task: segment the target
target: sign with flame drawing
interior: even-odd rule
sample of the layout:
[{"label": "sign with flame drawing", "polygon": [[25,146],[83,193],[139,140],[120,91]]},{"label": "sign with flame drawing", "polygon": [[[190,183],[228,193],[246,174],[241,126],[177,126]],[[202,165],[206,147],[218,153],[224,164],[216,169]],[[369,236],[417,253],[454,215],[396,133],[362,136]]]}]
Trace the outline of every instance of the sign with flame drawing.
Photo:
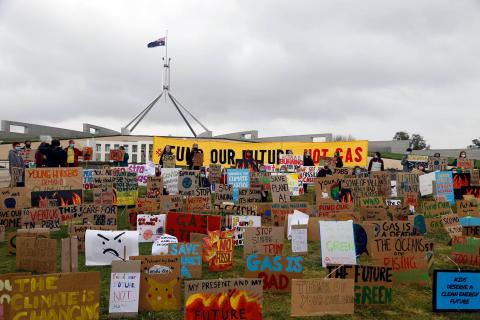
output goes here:
[{"label": "sign with flame drawing", "polygon": [[222,271],[231,269],[233,266],[234,230],[222,231],[216,231],[208,232],[209,237],[203,239],[204,241],[204,248],[203,261],[208,263],[208,267],[210,271]]}]

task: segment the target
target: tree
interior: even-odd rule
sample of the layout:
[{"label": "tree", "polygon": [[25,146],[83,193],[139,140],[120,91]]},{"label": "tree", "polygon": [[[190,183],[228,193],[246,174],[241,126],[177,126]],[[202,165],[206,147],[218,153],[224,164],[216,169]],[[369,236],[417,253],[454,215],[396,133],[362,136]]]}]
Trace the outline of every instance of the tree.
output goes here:
[{"label": "tree", "polygon": [[349,141],[353,141],[356,139],[350,134],[348,135],[336,135],[333,137],[333,141],[336,142]]},{"label": "tree", "polygon": [[413,147],[413,150],[423,150],[429,148],[429,146],[427,146],[425,139],[419,134],[412,134],[411,138]]},{"label": "tree", "polygon": [[410,137],[408,133],[403,131],[400,131],[396,133],[395,134],[393,138],[393,140],[410,140]]},{"label": "tree", "polygon": [[480,148],[480,139],[473,139],[472,141],[472,145],[469,145],[468,148]]}]

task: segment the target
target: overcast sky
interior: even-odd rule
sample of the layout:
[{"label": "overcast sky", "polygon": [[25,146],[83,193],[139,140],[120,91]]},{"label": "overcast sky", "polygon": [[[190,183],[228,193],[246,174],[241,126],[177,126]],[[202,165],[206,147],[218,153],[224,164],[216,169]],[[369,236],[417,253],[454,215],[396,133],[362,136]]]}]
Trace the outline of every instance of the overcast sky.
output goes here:
[{"label": "overcast sky", "polygon": [[[168,28],[168,51],[172,58],[172,93],[215,134],[258,129],[260,136],[315,133],[352,134],[356,139],[389,140],[399,130],[422,134],[433,148],[464,147],[479,135],[480,67],[480,1],[420,1],[357,1],[298,1],[260,0],[250,1],[204,0],[146,1],[0,0],[0,119],[30,122],[81,130],[84,121],[118,130],[161,92],[163,47],[147,49],[147,43],[161,37]],[[171,103],[161,101],[133,133],[137,134],[191,135]]]}]

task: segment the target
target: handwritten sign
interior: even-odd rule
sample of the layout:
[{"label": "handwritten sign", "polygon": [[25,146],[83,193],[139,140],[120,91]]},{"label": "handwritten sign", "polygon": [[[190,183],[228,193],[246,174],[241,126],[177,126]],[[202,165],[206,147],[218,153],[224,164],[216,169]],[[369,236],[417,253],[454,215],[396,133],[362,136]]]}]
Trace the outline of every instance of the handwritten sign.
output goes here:
[{"label": "handwritten sign", "polygon": [[116,150],[110,150],[109,155],[109,159],[112,161],[123,161],[124,159],[124,150],[114,149]]},{"label": "handwritten sign", "polygon": [[452,239],[452,253],[451,251],[452,258],[456,263],[462,265],[466,265],[478,267],[480,266],[480,239],[478,238],[463,236],[454,236]]},{"label": "handwritten sign", "polygon": [[220,231],[208,231],[208,237],[203,239],[204,243],[203,248],[203,261],[208,264],[208,269],[211,271],[221,271],[228,270],[232,269],[233,265],[233,259],[234,241],[233,243],[234,230]]},{"label": "handwritten sign", "polygon": [[221,217],[215,215],[197,214],[170,212],[167,214],[166,225],[166,233],[177,237],[179,242],[188,242],[190,238],[190,232],[206,234],[209,230],[210,231],[220,230],[221,222]]},{"label": "handwritten sign", "polygon": [[322,266],[325,267],[329,264],[337,263],[338,264],[356,264],[355,243],[353,233],[353,223],[350,219],[349,221],[319,221],[319,227],[321,246]]},{"label": "handwritten sign", "polygon": [[198,242],[191,242],[189,243],[175,243],[169,244],[168,250],[168,254],[175,256],[179,256],[181,261],[181,277],[186,279],[190,279],[201,278],[202,274],[202,243]]},{"label": "handwritten sign", "polygon": [[293,254],[306,254],[308,253],[308,249],[307,234],[308,228],[307,230],[308,225],[306,224],[302,224],[298,225],[292,225],[291,228],[292,253]]},{"label": "handwritten sign", "polygon": [[276,174],[271,176],[271,182],[272,198],[273,202],[290,202],[290,193],[289,189],[287,176],[284,174]]},{"label": "handwritten sign", "polygon": [[480,311],[480,271],[441,270],[434,270],[433,289],[433,311],[438,312],[451,312]]},{"label": "handwritten sign", "polygon": [[246,227],[244,234],[244,241],[243,256],[244,260],[248,255],[254,254],[269,255],[280,255],[280,256],[284,254],[284,246],[283,242],[284,236],[284,227]]},{"label": "handwritten sign", "polygon": [[132,260],[133,261],[112,261],[112,267],[110,285],[109,315],[122,316],[136,316],[138,312],[140,283],[140,274],[141,262]]},{"label": "handwritten sign", "polygon": [[246,227],[261,227],[261,216],[237,216],[227,216],[227,229],[234,229],[234,234],[233,238],[235,246],[244,246],[244,231]]}]

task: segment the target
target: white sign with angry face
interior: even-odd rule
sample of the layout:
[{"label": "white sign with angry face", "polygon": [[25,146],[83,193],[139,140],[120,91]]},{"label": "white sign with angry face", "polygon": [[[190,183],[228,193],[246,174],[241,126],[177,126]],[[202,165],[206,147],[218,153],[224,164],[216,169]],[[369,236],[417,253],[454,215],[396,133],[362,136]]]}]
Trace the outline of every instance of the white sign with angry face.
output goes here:
[{"label": "white sign with angry face", "polygon": [[139,254],[138,239],[138,231],[121,231],[99,230],[87,230],[85,236],[85,261],[86,266],[90,266],[111,265],[111,261],[122,261],[129,260],[129,256],[136,256]]}]

